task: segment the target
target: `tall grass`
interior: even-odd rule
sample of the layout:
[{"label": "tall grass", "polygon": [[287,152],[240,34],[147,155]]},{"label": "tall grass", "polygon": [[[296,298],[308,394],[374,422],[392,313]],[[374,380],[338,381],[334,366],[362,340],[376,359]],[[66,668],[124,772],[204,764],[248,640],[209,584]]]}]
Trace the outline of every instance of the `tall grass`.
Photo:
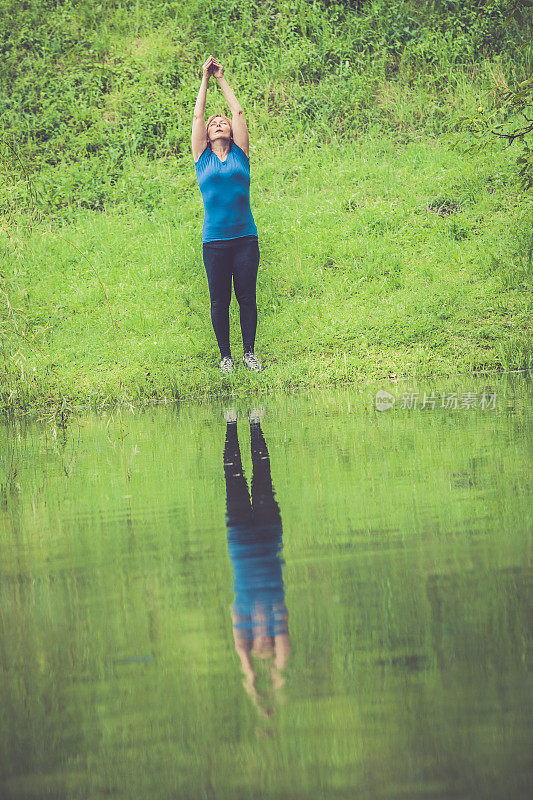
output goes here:
[{"label": "tall grass", "polygon": [[[68,206],[101,210],[116,199],[115,185],[126,182],[129,201],[151,210],[161,202],[156,187],[134,180],[143,158],[177,158],[182,176],[188,166],[191,111],[198,88],[200,66],[211,51],[222,61],[243,105],[254,139],[268,143],[283,141],[296,145],[351,141],[373,129],[409,139],[415,132],[433,136],[442,133],[451,119],[476,107],[483,92],[496,92],[531,73],[533,13],[510,0],[490,0],[487,4],[390,0],[332,4],[323,0],[249,0],[204,3],[197,0],[148,0],[142,4],[111,0],[95,5],[87,0],[56,2],[2,0],[0,31],[0,115],[3,125],[2,161],[7,180],[0,197],[4,212],[31,203],[27,181],[40,175],[38,209],[58,214]],[[208,104],[218,108],[224,99],[211,90]]]}]

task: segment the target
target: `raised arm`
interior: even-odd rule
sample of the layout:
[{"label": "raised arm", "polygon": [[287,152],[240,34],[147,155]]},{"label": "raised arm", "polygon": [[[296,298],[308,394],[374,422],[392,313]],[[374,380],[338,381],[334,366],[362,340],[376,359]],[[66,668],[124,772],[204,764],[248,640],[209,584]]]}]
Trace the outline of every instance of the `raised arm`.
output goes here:
[{"label": "raised arm", "polygon": [[213,61],[212,74],[216,79],[222,91],[232,115],[233,138],[236,143],[245,153],[249,158],[249,136],[243,110],[234,93],[223,74],[223,68],[215,58]]},{"label": "raised arm", "polygon": [[207,146],[207,137],[205,123],[205,110],[207,89],[209,78],[212,73],[214,62],[213,56],[209,56],[202,68],[203,74],[194,110],[191,141],[191,145],[194,161],[197,162],[200,156]]}]

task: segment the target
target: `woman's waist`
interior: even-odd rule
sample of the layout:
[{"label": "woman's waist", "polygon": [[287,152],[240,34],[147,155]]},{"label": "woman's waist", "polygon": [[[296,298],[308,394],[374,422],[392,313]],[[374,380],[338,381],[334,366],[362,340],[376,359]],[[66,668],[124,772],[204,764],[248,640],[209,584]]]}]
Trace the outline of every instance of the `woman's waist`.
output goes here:
[{"label": "woman's waist", "polygon": [[225,249],[229,248],[250,242],[258,242],[258,238],[257,234],[247,234],[242,236],[236,236],[224,239],[214,239],[204,240],[204,244],[218,249]]},{"label": "woman's waist", "polygon": [[233,241],[237,240],[244,241],[246,236],[252,239],[257,239],[257,228],[251,214],[245,219],[240,221],[228,221],[223,224],[219,223],[215,223],[206,216],[203,226],[203,239],[204,243]]}]

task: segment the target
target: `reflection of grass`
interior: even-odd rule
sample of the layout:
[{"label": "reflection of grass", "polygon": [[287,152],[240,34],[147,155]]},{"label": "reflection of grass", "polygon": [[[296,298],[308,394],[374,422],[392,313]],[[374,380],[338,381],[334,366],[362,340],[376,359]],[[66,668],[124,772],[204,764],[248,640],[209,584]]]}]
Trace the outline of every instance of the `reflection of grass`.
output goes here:
[{"label": "reflection of grass", "polygon": [[[268,720],[258,715],[245,692],[231,625],[232,575],[224,522],[225,493],[222,460],[226,425],[218,403],[210,402],[124,415],[123,448],[109,439],[118,432],[100,415],[88,415],[43,443],[41,425],[2,426],[0,453],[11,452],[20,488],[2,507],[2,625],[8,647],[3,649],[0,700],[5,713],[0,738],[8,796],[64,798],[268,798],[435,797],[434,785],[442,779],[441,796],[484,797],[519,797],[527,755],[528,533],[531,523],[528,477],[531,439],[530,398],[522,380],[508,375],[493,382],[501,412],[374,412],[359,393],[344,388],[268,402],[263,422],[284,529],[284,580],[293,648],[287,671],[286,700]],[[258,689],[268,695],[268,662],[258,659]],[[464,380],[457,385],[434,382],[425,390],[482,388]],[[249,402],[235,401],[244,433]],[[249,477],[251,455],[243,436],[243,465]]]},{"label": "reflection of grass", "polygon": [[[3,306],[2,399],[3,407],[110,403],[123,399],[136,403],[146,400],[230,392],[245,395],[292,386],[315,386],[396,374],[411,376],[449,374],[462,370],[530,367],[531,351],[527,322],[530,309],[531,263],[526,213],[501,179],[502,165],[471,164],[431,143],[413,143],[400,148],[384,140],[368,141],[356,148],[261,153],[260,141],[252,152],[252,206],[259,230],[262,259],[258,284],[259,320],[257,351],[267,367],[259,377],[240,369],[228,380],[217,372],[218,357],[209,318],[208,293],[201,253],[200,229],[203,212],[199,192],[177,193],[171,166],[159,176],[167,210],[150,214],[134,209],[105,213],[81,211],[60,232],[36,226],[31,233],[13,224],[1,234],[0,268]],[[238,313],[233,299],[231,321],[234,356],[240,359]],[[434,206],[435,198],[459,198],[454,207]],[[292,174],[289,185],[280,176]]]}]

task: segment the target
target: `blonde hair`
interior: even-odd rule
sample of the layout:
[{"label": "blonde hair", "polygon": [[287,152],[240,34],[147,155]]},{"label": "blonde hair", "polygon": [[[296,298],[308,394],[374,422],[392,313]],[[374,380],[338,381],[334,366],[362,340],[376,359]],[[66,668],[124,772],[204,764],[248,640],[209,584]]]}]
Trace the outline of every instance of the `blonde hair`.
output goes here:
[{"label": "blonde hair", "polygon": [[207,121],[206,126],[206,133],[207,141],[210,148],[211,144],[209,137],[208,130],[209,126],[213,119],[217,117],[224,119],[229,123],[230,127],[230,143],[233,142],[233,132],[232,123],[230,119],[226,115],[217,113],[210,116]]}]

